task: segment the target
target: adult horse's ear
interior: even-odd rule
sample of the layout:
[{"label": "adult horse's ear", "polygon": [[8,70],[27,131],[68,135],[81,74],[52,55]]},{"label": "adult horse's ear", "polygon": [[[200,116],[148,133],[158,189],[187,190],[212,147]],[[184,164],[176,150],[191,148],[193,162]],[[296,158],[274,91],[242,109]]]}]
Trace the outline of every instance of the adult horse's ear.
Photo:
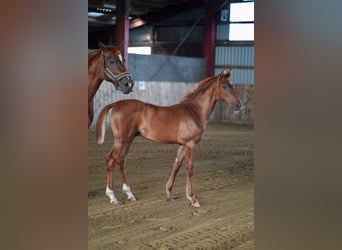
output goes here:
[{"label": "adult horse's ear", "polygon": [[116,46],[119,51],[123,52],[124,48],[124,44],[125,46],[124,41],[123,41],[117,46]]},{"label": "adult horse's ear", "polygon": [[106,50],[107,48],[107,46],[103,44],[103,43],[99,41],[98,44],[99,48],[103,50]]}]

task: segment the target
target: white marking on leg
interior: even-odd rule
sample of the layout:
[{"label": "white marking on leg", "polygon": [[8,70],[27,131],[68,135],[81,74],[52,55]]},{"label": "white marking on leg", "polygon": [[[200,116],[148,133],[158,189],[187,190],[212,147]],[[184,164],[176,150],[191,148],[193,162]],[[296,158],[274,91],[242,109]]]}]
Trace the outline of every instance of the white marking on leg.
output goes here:
[{"label": "white marking on leg", "polygon": [[110,189],[107,187],[106,188],[106,194],[110,199],[110,203],[115,203],[116,205],[117,201],[117,200],[114,194],[114,191]]},{"label": "white marking on leg", "polygon": [[200,207],[200,205],[198,201],[195,197],[192,197],[187,194],[186,195],[187,199],[191,201],[191,205],[195,207]]},{"label": "white marking on leg", "polygon": [[123,192],[128,196],[126,197],[130,200],[136,200],[136,199],[131,191],[129,186],[125,183],[123,185]]}]

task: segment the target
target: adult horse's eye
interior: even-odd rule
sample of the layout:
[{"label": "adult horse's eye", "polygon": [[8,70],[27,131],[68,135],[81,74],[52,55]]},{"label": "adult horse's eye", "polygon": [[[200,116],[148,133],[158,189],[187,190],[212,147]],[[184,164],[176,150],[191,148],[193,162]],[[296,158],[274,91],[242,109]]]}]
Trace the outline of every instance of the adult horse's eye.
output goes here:
[{"label": "adult horse's eye", "polygon": [[110,58],[109,62],[111,65],[115,64],[115,60],[111,59]]},{"label": "adult horse's eye", "polygon": [[225,91],[227,88],[227,86],[226,85],[222,85],[222,87]]}]

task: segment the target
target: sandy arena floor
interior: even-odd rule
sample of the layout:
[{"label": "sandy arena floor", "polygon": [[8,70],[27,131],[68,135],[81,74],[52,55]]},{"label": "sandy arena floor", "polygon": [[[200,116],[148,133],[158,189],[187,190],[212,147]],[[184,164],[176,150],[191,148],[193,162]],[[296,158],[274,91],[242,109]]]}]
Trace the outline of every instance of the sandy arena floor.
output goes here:
[{"label": "sandy arena floor", "polygon": [[114,169],[114,192],[121,204],[111,205],[108,198],[105,194],[106,162],[105,158],[113,143],[111,130],[107,130],[105,143],[101,145],[96,145],[94,131],[89,131],[88,139],[88,249],[240,249],[254,249],[254,180],[253,150],[254,144],[253,127],[245,125],[234,125],[226,123],[209,123],[200,143],[195,147],[193,185],[194,194],[198,197],[201,208],[191,207],[185,196],[185,188],[186,178],[184,164],[178,175],[174,186],[173,193],[177,198],[175,202],[166,202],[165,185],[168,179],[177,151],[177,145],[155,143],[141,137],[137,137],[130,148],[126,164],[129,184],[138,201],[127,201],[123,191],[118,169]]}]

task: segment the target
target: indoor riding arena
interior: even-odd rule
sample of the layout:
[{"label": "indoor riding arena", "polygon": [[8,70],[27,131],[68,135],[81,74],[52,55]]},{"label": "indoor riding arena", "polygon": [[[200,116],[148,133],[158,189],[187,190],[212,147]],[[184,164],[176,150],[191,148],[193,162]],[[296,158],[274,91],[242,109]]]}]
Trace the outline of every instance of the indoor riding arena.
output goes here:
[{"label": "indoor riding arena", "polygon": [[[254,1],[232,0],[89,0],[88,5],[88,217],[88,249],[254,249],[254,128],[253,107],[254,85]],[[122,102],[122,110],[118,116],[116,106],[104,117],[105,131],[104,144],[98,144],[97,125],[101,111],[107,104],[130,99],[135,99],[157,106],[145,105],[163,111],[163,115],[156,113],[140,112],[138,107],[129,109],[125,107],[131,102]],[[188,112],[197,119],[185,118],[178,124],[188,124],[180,129],[175,125],[178,118],[169,107],[183,107],[187,110],[196,105],[200,113]],[[122,131],[133,131],[127,147],[121,148],[115,156],[117,146],[125,135]],[[201,135],[199,140],[189,138],[197,131]],[[178,162],[181,168],[175,170],[176,178],[169,182]],[[172,141],[168,139],[175,131],[180,131]],[[166,192],[171,181],[172,197]],[[214,79],[209,85],[202,88],[208,79]],[[190,121],[196,120],[197,127],[190,126]],[[198,102],[201,95],[209,97]],[[187,94],[189,103],[182,101]],[[222,95],[226,95],[228,102],[224,102]],[[176,114],[186,112],[179,108]],[[124,152],[127,156],[122,164]],[[138,112],[140,118],[133,118]],[[214,105],[206,107],[207,102]],[[114,136],[111,126],[115,127]]]}]

